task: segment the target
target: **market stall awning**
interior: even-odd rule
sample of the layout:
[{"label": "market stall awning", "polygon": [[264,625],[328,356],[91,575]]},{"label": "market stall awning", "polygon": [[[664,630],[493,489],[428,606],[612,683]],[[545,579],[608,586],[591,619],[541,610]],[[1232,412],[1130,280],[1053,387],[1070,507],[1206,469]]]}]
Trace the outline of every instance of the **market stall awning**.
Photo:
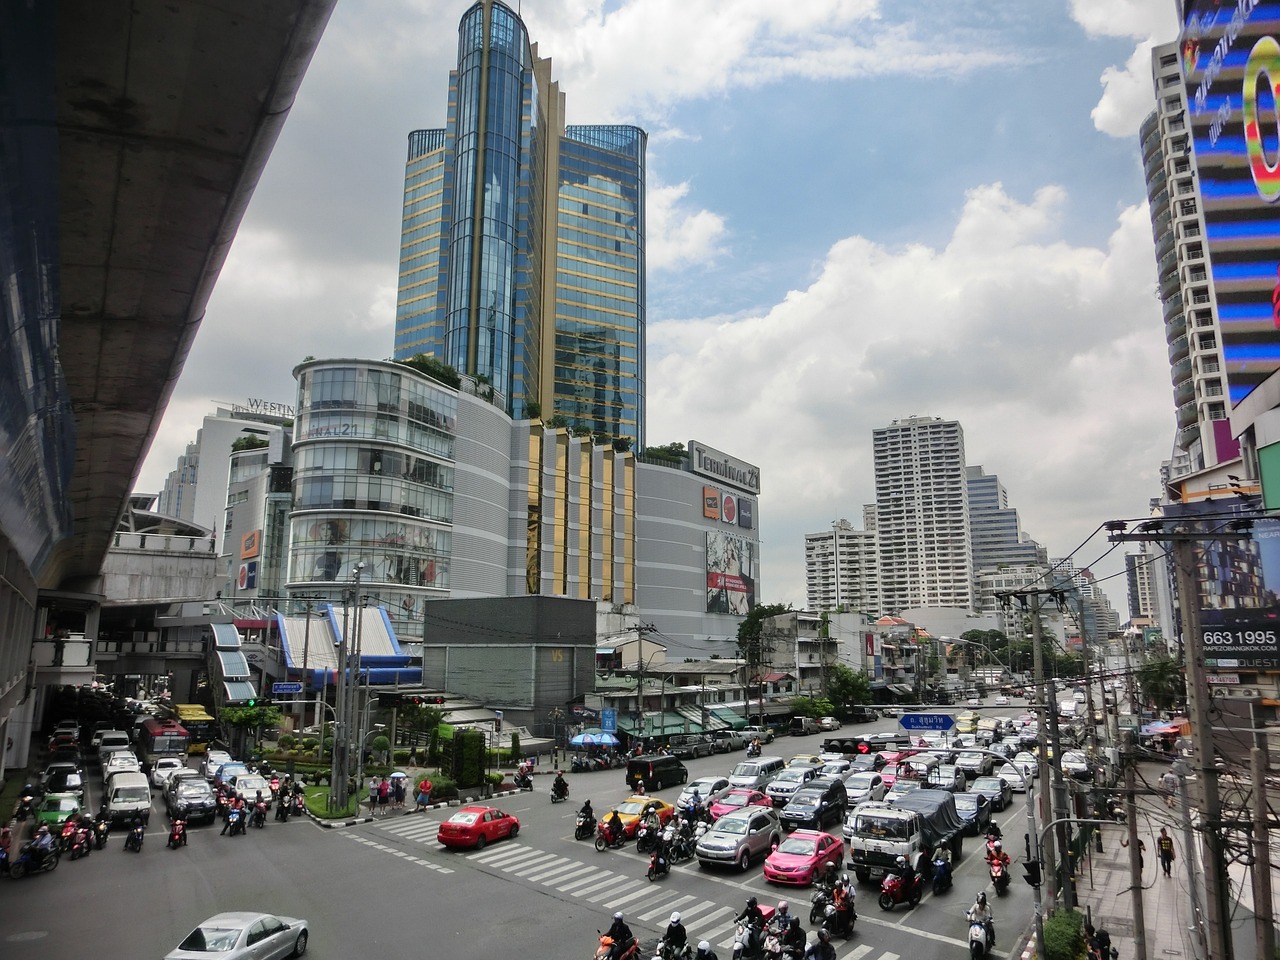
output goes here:
[{"label": "market stall awning", "polygon": [[731,729],[738,730],[748,725],[748,720],[743,716],[737,712],[727,707],[708,707],[707,712],[712,716],[724,723]]},{"label": "market stall awning", "polygon": [[632,736],[664,736],[679,733],[703,733],[701,724],[691,720],[677,712],[667,711],[662,713],[646,713],[638,725],[632,716],[618,716],[617,723],[619,729]]}]

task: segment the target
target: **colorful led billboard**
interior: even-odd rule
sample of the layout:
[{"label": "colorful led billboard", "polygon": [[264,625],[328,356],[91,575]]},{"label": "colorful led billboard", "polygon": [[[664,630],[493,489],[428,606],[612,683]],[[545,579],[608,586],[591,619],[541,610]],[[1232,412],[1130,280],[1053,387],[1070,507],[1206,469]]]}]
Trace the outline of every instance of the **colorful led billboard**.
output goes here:
[{"label": "colorful led billboard", "polygon": [[1218,306],[1225,369],[1231,404],[1236,405],[1280,365],[1280,287],[1277,270],[1280,265],[1280,126],[1275,89],[1280,77],[1280,0],[1185,0],[1180,47],[1195,161],[1199,179],[1211,276]]}]

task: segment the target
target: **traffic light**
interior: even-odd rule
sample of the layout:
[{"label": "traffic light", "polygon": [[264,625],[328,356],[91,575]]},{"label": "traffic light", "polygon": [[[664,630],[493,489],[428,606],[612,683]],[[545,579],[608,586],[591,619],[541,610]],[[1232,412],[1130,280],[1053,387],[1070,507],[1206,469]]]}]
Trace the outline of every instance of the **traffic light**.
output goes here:
[{"label": "traffic light", "polygon": [[381,708],[394,708],[399,706],[402,701],[402,695],[398,693],[380,692],[377,694],[378,700],[378,706]]},{"label": "traffic light", "polygon": [[258,700],[254,697],[250,697],[246,702],[246,706],[251,708],[257,706]]},{"label": "traffic light", "polygon": [[1037,860],[1030,860],[1023,863],[1024,871],[1024,878],[1028,885],[1035,887],[1039,887],[1042,882],[1041,863]]}]

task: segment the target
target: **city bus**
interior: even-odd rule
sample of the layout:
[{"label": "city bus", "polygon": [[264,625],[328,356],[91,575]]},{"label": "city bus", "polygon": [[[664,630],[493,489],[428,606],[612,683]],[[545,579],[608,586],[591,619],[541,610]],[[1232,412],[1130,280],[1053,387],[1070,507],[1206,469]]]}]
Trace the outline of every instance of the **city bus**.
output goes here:
[{"label": "city bus", "polygon": [[176,704],[170,709],[176,720],[187,730],[190,740],[188,752],[192,754],[204,754],[211,741],[218,739],[220,733],[216,719],[208,713],[205,707],[199,704]]},{"label": "city bus", "polygon": [[159,756],[186,756],[190,741],[188,731],[175,720],[151,717],[142,722],[138,729],[136,746],[138,757],[145,769],[149,768]]}]

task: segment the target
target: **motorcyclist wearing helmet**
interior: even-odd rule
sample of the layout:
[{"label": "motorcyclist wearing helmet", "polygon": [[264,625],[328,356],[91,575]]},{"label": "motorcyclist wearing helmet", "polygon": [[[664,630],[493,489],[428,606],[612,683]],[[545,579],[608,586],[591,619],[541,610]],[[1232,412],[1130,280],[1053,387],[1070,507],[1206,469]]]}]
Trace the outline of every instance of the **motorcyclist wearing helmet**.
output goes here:
[{"label": "motorcyclist wearing helmet", "polygon": [[780,934],[784,933],[789,927],[792,918],[789,912],[789,902],[785,900],[778,901],[772,921],[775,930]]},{"label": "motorcyclist wearing helmet", "polygon": [[718,960],[717,956],[712,949],[711,945],[708,940],[703,940],[698,943],[695,955],[694,960]]},{"label": "motorcyclist wearing helmet", "polygon": [[794,958],[799,958],[804,954],[807,944],[806,934],[802,927],[798,916],[791,916],[788,928],[781,938],[781,945],[784,953],[788,953]]},{"label": "motorcyclist wearing helmet", "polygon": [[678,956],[687,948],[688,939],[687,932],[681,920],[680,912],[672,912],[669,923],[663,936],[663,940],[671,955]]},{"label": "motorcyclist wearing helmet", "polygon": [[986,858],[990,867],[999,862],[1004,868],[1007,871],[1011,863],[1011,858],[1003,849],[1001,840],[996,840],[989,849]]},{"label": "motorcyclist wearing helmet", "polygon": [[909,896],[916,881],[916,872],[907,857],[899,855],[896,859],[895,863],[896,867],[896,872],[902,877],[902,887],[904,899]]},{"label": "motorcyclist wearing helmet", "polygon": [[595,823],[595,816],[590,799],[588,797],[584,802],[579,811],[579,815],[585,816],[590,822]]},{"label": "motorcyclist wearing helmet", "polygon": [[764,925],[764,918],[763,913],[758,904],[757,898],[753,896],[747,899],[745,909],[735,918],[736,922],[744,922],[749,926],[757,930],[762,929]]},{"label": "motorcyclist wearing helmet", "polygon": [[625,830],[624,826],[616,809],[610,812],[605,825],[609,835],[609,840],[612,844],[618,842],[620,838],[624,836]]},{"label": "motorcyclist wearing helmet", "polygon": [[970,921],[983,923],[986,929],[990,948],[995,946],[994,919],[993,913],[987,902],[985,892],[980,892],[966,915]]},{"label": "motorcyclist wearing helmet", "polygon": [[625,922],[624,914],[620,911],[614,914],[612,923],[607,934],[613,941],[610,956],[611,960],[616,960],[626,952],[634,942],[634,937],[630,928]]},{"label": "motorcyclist wearing helmet", "polygon": [[848,874],[844,873],[840,878],[833,891],[833,903],[837,912],[837,930],[843,936],[848,936],[855,913],[855,899],[856,895],[853,884]]},{"label": "motorcyclist wearing helmet", "polygon": [[555,778],[552,785],[552,794],[556,796],[568,796],[568,786],[563,774],[563,770],[557,770]]},{"label": "motorcyclist wearing helmet", "polygon": [[805,960],[835,960],[836,956],[834,945],[830,941],[830,936],[825,929],[820,929],[817,934],[817,940],[806,949],[804,956]]},{"label": "motorcyclist wearing helmet", "polygon": [[54,839],[47,824],[41,824],[36,833],[31,845],[33,850],[42,851],[51,851],[54,846]]},{"label": "motorcyclist wearing helmet", "polygon": [[828,894],[832,894],[839,881],[839,868],[836,862],[832,861],[827,862],[821,881],[821,886],[825,888]]}]

